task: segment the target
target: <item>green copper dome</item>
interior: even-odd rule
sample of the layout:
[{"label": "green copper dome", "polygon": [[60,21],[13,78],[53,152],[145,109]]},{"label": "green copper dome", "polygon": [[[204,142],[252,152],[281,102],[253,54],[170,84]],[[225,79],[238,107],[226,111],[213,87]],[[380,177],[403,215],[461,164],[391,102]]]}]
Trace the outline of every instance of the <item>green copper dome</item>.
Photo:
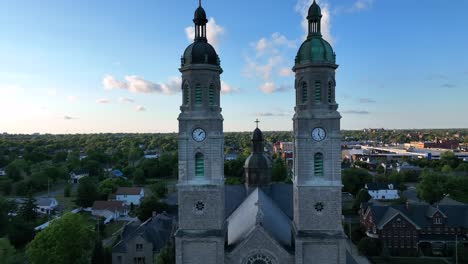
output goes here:
[{"label": "green copper dome", "polygon": [[317,36],[317,37],[308,38],[301,46],[297,54],[296,59],[296,64],[317,63],[328,63],[335,64],[336,60],[336,56],[331,46],[327,41],[322,38]]},{"label": "green copper dome", "polygon": [[208,43],[204,41],[196,41],[187,47],[182,58],[182,67],[192,64],[209,64],[219,66],[220,64],[219,58],[214,48]]}]

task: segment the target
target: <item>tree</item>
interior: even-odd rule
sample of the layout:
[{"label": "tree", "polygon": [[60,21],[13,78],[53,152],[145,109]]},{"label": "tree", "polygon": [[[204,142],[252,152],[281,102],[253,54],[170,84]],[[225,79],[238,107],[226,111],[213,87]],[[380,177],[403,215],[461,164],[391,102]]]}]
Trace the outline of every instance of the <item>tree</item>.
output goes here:
[{"label": "tree", "polygon": [[361,255],[368,256],[376,256],[380,255],[381,251],[382,250],[380,241],[376,239],[368,238],[370,237],[365,237],[360,240],[358,244],[358,250]]},{"label": "tree", "polygon": [[424,200],[432,204],[436,202],[441,200],[446,192],[445,191],[445,185],[447,182],[448,177],[436,172],[423,171],[420,178],[420,182],[417,187],[417,192],[419,197]]},{"label": "tree", "polygon": [[20,217],[15,217],[11,222],[9,226],[8,234],[7,234],[9,239],[13,245],[17,248],[22,248],[34,238],[34,223],[28,223],[25,221]]},{"label": "tree", "polygon": [[102,242],[100,239],[96,240],[92,255],[91,263],[94,264],[112,264],[112,256],[110,251],[103,247]]},{"label": "tree", "polygon": [[348,169],[344,169],[342,175],[343,191],[352,193],[353,195],[357,195],[358,191],[362,189],[366,183],[372,182],[372,177],[368,172],[368,171],[363,169],[357,168],[352,168]]},{"label": "tree", "polygon": [[286,179],[288,175],[288,171],[283,159],[280,158],[275,161],[272,167],[272,181],[277,182],[284,182]]},{"label": "tree", "polygon": [[66,184],[64,188],[64,197],[70,197],[71,195],[71,186],[70,184]]},{"label": "tree", "polygon": [[144,171],[140,168],[139,168],[135,170],[133,178],[133,182],[138,185],[144,185],[146,181],[144,174]]},{"label": "tree", "polygon": [[159,253],[156,257],[154,263],[157,264],[175,264],[175,250],[172,244],[168,245],[165,246],[165,247],[161,249]]},{"label": "tree", "polygon": [[361,204],[369,201],[372,197],[369,195],[367,190],[365,189],[361,189],[358,193],[355,200],[353,205],[353,209],[357,210],[360,208]]},{"label": "tree", "polygon": [[145,221],[151,217],[152,217],[154,211],[156,213],[161,213],[168,210],[168,205],[165,203],[160,202],[158,198],[157,197],[153,195],[154,196],[149,196],[144,198],[140,205],[140,206],[137,210],[137,214],[138,218],[142,221]]},{"label": "tree", "polygon": [[440,157],[440,163],[444,165],[448,165],[452,168],[455,169],[461,162],[461,161],[453,152],[449,151],[442,153]]},{"label": "tree", "polygon": [[0,237],[3,237],[9,229],[11,214],[16,211],[16,204],[13,202],[6,199],[2,197],[0,197]]},{"label": "tree", "polygon": [[98,185],[98,189],[99,195],[102,199],[107,199],[108,196],[113,193],[120,187],[129,187],[133,186],[131,182],[121,178],[115,178],[111,179],[111,178],[100,182]]},{"label": "tree", "polygon": [[27,221],[25,222],[31,223],[37,219],[37,210],[38,208],[36,204],[36,200],[33,198],[31,194],[28,195],[28,196],[22,205],[21,205],[18,216],[22,218],[22,220]]},{"label": "tree", "polygon": [[168,192],[167,184],[165,182],[159,181],[149,187],[153,195],[155,195],[160,198],[165,198]]},{"label": "tree", "polygon": [[96,236],[93,226],[86,221],[82,216],[78,214],[66,213],[60,218],[53,221],[48,228],[38,233],[32,242],[28,246],[26,252],[30,262],[33,264],[59,264],[63,263],[78,264],[84,264],[90,262]]},{"label": "tree", "polygon": [[20,264],[25,263],[25,261],[21,255],[17,253],[16,249],[11,245],[9,240],[6,238],[0,238],[0,257],[1,263],[8,264]]},{"label": "tree", "polygon": [[76,203],[78,206],[85,207],[91,207],[95,200],[99,198],[99,195],[95,181],[91,178],[90,177],[86,177],[82,179],[81,178],[77,191],[77,196]]},{"label": "tree", "polygon": [[380,174],[384,174],[385,173],[385,169],[382,165],[378,165],[376,169],[377,173]]}]

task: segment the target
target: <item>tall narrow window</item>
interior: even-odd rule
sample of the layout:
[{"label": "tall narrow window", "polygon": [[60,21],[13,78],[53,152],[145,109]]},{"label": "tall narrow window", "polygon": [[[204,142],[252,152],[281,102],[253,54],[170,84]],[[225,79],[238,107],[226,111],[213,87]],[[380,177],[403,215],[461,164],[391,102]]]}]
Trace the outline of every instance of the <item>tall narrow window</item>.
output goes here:
[{"label": "tall narrow window", "polygon": [[333,98],[332,93],[332,83],[330,80],[328,83],[328,103],[332,103],[333,99],[332,96]]},{"label": "tall narrow window", "polygon": [[308,95],[307,84],[308,83],[304,82],[303,81],[301,89],[302,91],[302,103],[307,103],[308,99]]},{"label": "tall narrow window", "polygon": [[210,84],[209,91],[209,104],[212,105],[210,106],[215,105],[215,89],[213,83],[211,86]]},{"label": "tall narrow window", "polygon": [[321,101],[321,94],[322,96],[321,87],[321,83],[320,81],[316,81],[315,84],[315,101],[316,103],[320,103]]},{"label": "tall narrow window", "polygon": [[188,105],[190,100],[190,93],[188,84],[186,84],[183,89],[183,101],[184,99],[183,103],[184,105]]},{"label": "tall narrow window", "polygon": [[197,153],[195,157],[195,176],[198,177],[204,177],[204,157],[202,153]]},{"label": "tall narrow window", "polygon": [[197,84],[195,88],[195,104],[197,105],[201,105],[202,103],[202,92],[201,85],[199,84]]},{"label": "tall narrow window", "polygon": [[323,154],[321,153],[316,153],[314,156],[314,175],[317,176],[323,176],[324,169],[323,166]]}]

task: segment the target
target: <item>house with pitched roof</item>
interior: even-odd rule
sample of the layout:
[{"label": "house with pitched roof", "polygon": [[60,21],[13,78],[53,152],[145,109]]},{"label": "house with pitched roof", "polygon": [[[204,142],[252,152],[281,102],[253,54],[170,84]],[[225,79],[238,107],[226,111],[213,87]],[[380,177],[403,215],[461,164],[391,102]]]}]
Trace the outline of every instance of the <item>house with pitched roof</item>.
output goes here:
[{"label": "house with pitched roof", "polygon": [[447,197],[439,203],[435,205],[431,205],[423,203],[409,203],[397,205],[387,205],[373,202],[367,203],[363,203],[360,210],[360,223],[366,231],[367,236],[381,241],[385,249],[392,254],[416,254],[422,249],[427,249],[436,254],[440,253],[454,243],[456,239],[463,242],[468,240],[468,204],[459,203]]},{"label": "house with pitched roof", "polygon": [[123,201],[126,205],[130,205],[132,204],[138,206],[141,202],[145,195],[144,189],[140,187],[119,187],[116,192],[115,195],[115,199],[118,201]]},{"label": "house with pitched roof", "polygon": [[373,199],[378,200],[392,200],[399,199],[399,195],[398,191],[397,186],[396,184],[392,183],[374,182],[376,183],[368,183],[365,185],[365,189],[369,192],[368,193]]},{"label": "house with pitched roof", "polygon": [[122,217],[128,216],[129,208],[124,202],[120,201],[95,201],[93,204],[92,211],[92,215],[98,217],[103,217],[105,218],[104,223],[106,224],[113,220],[116,220]]},{"label": "house with pitched roof", "polygon": [[169,243],[174,230],[175,219],[165,212],[149,218],[146,222],[135,221],[130,223],[125,226],[122,232],[121,239],[112,249],[112,263],[116,264],[135,263],[154,263],[154,255],[158,253],[163,247]]}]

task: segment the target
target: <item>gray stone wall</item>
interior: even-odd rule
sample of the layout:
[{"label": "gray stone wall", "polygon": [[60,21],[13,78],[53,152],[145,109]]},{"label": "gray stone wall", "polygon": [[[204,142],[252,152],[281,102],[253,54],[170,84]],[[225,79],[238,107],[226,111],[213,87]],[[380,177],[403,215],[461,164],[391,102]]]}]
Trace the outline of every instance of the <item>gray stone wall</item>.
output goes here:
[{"label": "gray stone wall", "polygon": [[237,245],[234,250],[226,254],[226,261],[223,263],[230,264],[246,264],[249,257],[255,254],[261,254],[266,256],[273,260],[273,264],[294,264],[294,257],[280,245],[279,245],[277,241],[270,237],[266,231],[260,226],[257,226],[241,244]]},{"label": "gray stone wall", "polygon": [[217,264],[224,263],[224,239],[221,237],[199,237],[195,238],[187,237],[176,237],[176,264]]},{"label": "gray stone wall", "polygon": [[296,264],[346,264],[346,253],[345,240],[336,238],[305,238],[296,240]]}]

